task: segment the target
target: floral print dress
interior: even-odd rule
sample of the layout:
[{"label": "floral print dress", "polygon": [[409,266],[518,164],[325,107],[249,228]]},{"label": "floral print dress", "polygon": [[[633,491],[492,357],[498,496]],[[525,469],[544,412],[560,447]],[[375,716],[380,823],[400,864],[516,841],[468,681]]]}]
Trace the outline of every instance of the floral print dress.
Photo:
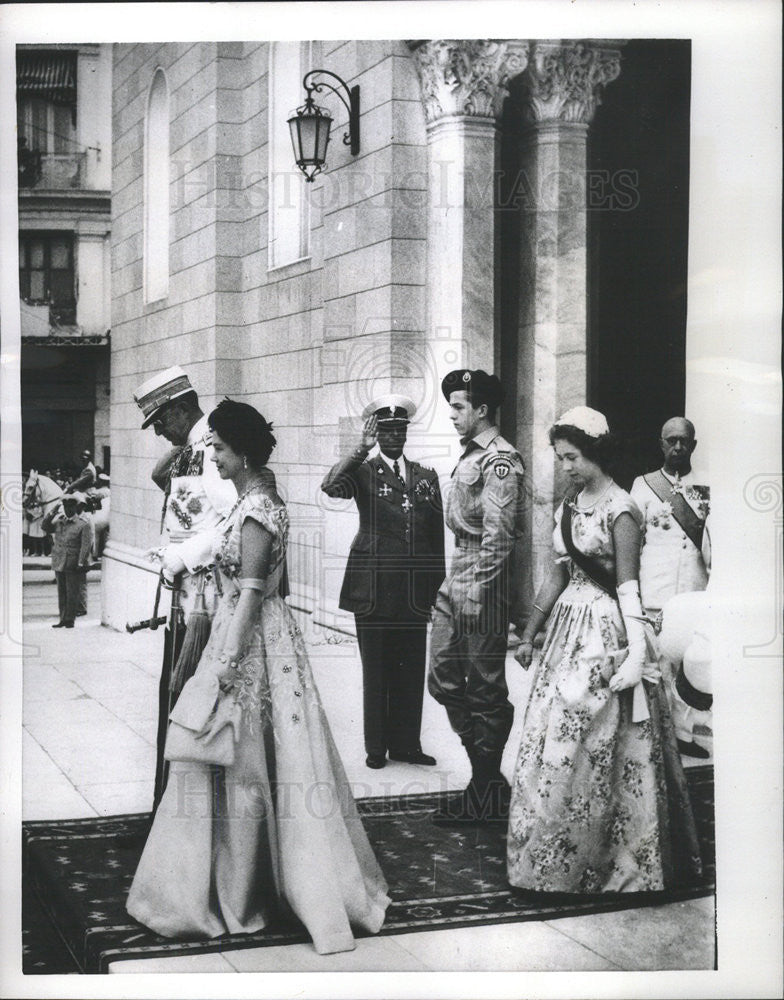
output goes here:
[{"label": "floral print dress", "polygon": [[[569,563],[569,581],[550,614],[546,635],[531,689],[513,781],[507,848],[508,878],[513,886],[537,891],[592,893],[661,890],[696,878],[701,868],[697,837],[671,720],[661,684],[644,683],[648,719],[633,722],[632,689],[613,694],[607,683],[626,655],[626,634],[618,602],[595,583],[567,556],[560,525],[563,505],[557,513],[554,543],[557,560]],[[575,546],[614,573],[613,521],[626,512],[640,525],[641,513],[628,494],[614,483],[593,508],[583,511],[573,506],[572,533]]]},{"label": "floral print dress", "polygon": [[219,537],[215,554],[224,592],[196,673],[223,671],[218,659],[240,596],[241,528],[246,518],[253,518],[273,536],[272,555],[259,616],[248,631],[238,661],[236,697],[240,709],[232,767],[175,761],[129,894],[127,911],[142,924],[167,937],[210,937],[261,930],[280,917],[297,916],[307,929],[319,954],[353,949],[353,929],[379,931],[389,902],[386,883],[364,832],[313,678],[301,633],[278,591],[285,564],[288,524],[287,508],[259,489],[242,498]]}]

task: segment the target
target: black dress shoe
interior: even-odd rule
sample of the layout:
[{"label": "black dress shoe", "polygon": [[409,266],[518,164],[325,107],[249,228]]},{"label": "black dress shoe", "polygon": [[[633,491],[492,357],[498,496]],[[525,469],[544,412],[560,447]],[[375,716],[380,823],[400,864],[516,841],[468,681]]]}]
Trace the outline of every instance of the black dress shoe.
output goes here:
[{"label": "black dress shoe", "polygon": [[366,767],[374,769],[381,769],[385,767],[386,761],[386,755],[368,754],[366,758]]},{"label": "black dress shoe", "polygon": [[75,627],[75,625],[74,621],[68,621],[63,623],[63,627],[69,629],[71,629]]},{"label": "black dress shoe", "polygon": [[688,743],[677,738],[677,744],[679,752],[683,755],[701,759],[708,759],[711,753],[705,748],[701,746],[694,741]]},{"label": "black dress shoe", "polygon": [[430,766],[434,766],[438,763],[435,758],[426,754],[420,750],[407,752],[396,752],[389,750],[389,760],[412,764],[416,764]]},{"label": "black dress shoe", "polygon": [[59,622],[52,625],[52,628],[60,628],[65,627],[66,623],[62,621]]}]

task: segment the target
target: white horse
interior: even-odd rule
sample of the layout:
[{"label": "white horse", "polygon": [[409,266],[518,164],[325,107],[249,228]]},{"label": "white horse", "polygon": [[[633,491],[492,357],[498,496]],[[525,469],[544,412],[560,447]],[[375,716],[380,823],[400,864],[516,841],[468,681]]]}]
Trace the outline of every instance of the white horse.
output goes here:
[{"label": "white horse", "polygon": [[34,555],[38,549],[40,555],[44,553],[42,549],[44,534],[42,527],[43,518],[59,501],[63,493],[62,488],[51,478],[40,474],[33,468],[24,486],[23,499],[23,508],[27,521],[27,533],[31,541],[32,551]]},{"label": "white horse", "polygon": [[32,469],[24,488],[23,499],[23,507],[31,521],[42,519],[51,509],[52,505],[56,503],[63,495],[63,489],[52,479]]}]

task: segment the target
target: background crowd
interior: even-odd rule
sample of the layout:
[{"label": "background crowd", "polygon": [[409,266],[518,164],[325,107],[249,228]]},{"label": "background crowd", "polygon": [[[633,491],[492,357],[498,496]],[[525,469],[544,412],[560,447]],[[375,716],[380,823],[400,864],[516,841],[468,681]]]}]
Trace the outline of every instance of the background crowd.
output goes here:
[{"label": "background crowd", "polygon": [[92,557],[100,560],[108,536],[110,495],[110,479],[101,466],[94,465],[90,451],[84,450],[77,461],[56,465],[47,463],[43,471],[33,468],[23,471],[24,490],[23,507],[23,556],[49,556],[52,552],[52,539],[43,527],[45,515],[54,512],[63,513],[62,496],[77,494],[77,512],[90,522],[94,535]]}]

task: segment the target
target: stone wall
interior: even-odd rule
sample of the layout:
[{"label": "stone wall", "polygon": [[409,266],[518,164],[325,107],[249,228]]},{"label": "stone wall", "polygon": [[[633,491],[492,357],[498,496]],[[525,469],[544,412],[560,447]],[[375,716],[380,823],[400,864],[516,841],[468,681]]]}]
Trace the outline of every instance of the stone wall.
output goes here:
[{"label": "stone wall", "polygon": [[[337,97],[320,98],[335,118],[327,171],[306,189],[310,202],[310,256],[270,270],[268,200],[269,43],[218,43],[115,46],[112,373],[112,539],[107,551],[104,617],[112,625],[149,614],[149,586],[127,587],[143,567],[139,554],[157,542],[161,498],[148,476],[165,443],[144,431],[132,392],[151,374],[174,363],[186,367],[207,411],[225,393],[255,405],[275,424],[278,446],[270,462],[291,511],[290,573],[293,603],[331,621],[356,516],[350,504],[330,502],[318,489],[324,473],[358,433],[360,410],[375,393],[400,390],[433,404],[437,369],[425,345],[427,190],[424,116],[416,70],[404,42],[313,42],[311,64],[336,70],[350,85],[361,85],[361,152],[355,159],[341,142],[346,114]],[[160,66],[167,77],[170,107],[170,280],[168,297],[147,306],[143,300],[144,136],[147,99],[154,72]]]}]

